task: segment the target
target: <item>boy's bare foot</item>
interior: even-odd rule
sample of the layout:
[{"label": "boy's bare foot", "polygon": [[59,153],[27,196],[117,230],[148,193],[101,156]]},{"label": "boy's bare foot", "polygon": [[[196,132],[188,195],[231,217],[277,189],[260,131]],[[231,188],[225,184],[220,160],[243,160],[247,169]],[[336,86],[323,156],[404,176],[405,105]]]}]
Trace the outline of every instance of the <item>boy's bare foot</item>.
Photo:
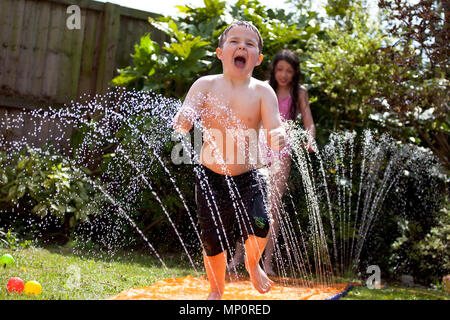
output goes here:
[{"label": "boy's bare foot", "polygon": [[268,278],[267,274],[263,271],[259,265],[260,264],[256,264],[251,270],[248,266],[246,262],[245,264],[246,268],[250,275],[251,280],[254,287],[257,291],[263,294],[266,293],[271,290],[272,286],[274,282]]},{"label": "boy's bare foot", "polygon": [[219,292],[210,292],[210,294],[208,296],[207,300],[221,300],[222,296],[223,295]]}]

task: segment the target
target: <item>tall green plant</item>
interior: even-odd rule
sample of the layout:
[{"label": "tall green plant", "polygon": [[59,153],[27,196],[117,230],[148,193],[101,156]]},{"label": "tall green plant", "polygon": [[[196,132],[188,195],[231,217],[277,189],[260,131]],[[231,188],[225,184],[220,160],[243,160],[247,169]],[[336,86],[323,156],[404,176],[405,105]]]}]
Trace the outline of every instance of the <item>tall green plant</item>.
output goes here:
[{"label": "tall green plant", "polygon": [[209,63],[202,59],[206,53],[204,47],[209,43],[206,41],[202,41],[200,36],[195,37],[178,29],[173,19],[166,22],[160,21],[153,21],[154,25],[157,26],[172,36],[173,41],[162,48],[168,54],[161,54],[161,48],[156,42],[152,41],[149,34],[143,36],[140,41],[139,45],[135,45],[135,53],[132,55],[134,66],[119,70],[119,76],[113,79],[112,84],[118,86],[124,86],[141,90],[150,90],[161,93],[167,96],[178,97],[182,96],[185,90],[185,87],[195,81],[196,75],[206,70]]},{"label": "tall green plant", "polygon": [[387,26],[387,34],[396,39],[395,43],[388,44],[378,55],[390,59],[394,66],[390,86],[380,86],[374,98],[371,103],[384,115],[384,124],[394,127],[398,133],[398,138],[404,141],[408,140],[419,145],[430,148],[448,170],[450,166],[450,143],[449,145],[450,125],[449,103],[450,98],[449,63],[450,50],[449,41],[449,4],[445,1],[421,1],[417,3],[406,1],[387,1],[379,0],[379,6],[382,10]]},{"label": "tall green plant", "polygon": [[385,86],[391,76],[393,67],[386,61],[380,61],[375,54],[382,46],[384,39],[382,32],[375,24],[367,22],[367,14],[357,14],[351,29],[337,25],[326,31],[326,39],[312,39],[309,44],[310,58],[306,65],[312,81],[319,92],[320,102],[319,106],[329,110],[333,123],[327,126],[336,129],[353,129],[368,120],[369,115],[374,112],[373,106],[368,103],[370,98],[374,95],[380,85]]},{"label": "tall green plant", "polygon": [[263,60],[262,65],[255,69],[254,76],[260,79],[266,79],[270,61],[276,52],[284,48],[294,49],[304,59],[307,40],[314,35],[321,35],[320,25],[314,22],[317,17],[317,13],[310,11],[304,14],[288,13],[281,9],[269,9],[257,0],[238,0],[232,7],[227,7],[225,1],[213,0],[204,0],[204,7],[177,6],[183,16],[178,18],[164,17],[156,19],[149,18],[149,22],[168,36],[170,41],[161,46],[151,40],[151,35],[144,35],[139,44],[135,46],[135,52],[133,56],[133,66],[119,70],[119,75],[112,81],[113,85],[134,88],[141,90],[149,90],[169,96],[182,98],[196,79],[202,75],[220,73],[221,65],[215,54],[219,37],[228,24],[235,20],[245,20],[250,21],[260,30],[264,43],[263,55],[267,58]]}]

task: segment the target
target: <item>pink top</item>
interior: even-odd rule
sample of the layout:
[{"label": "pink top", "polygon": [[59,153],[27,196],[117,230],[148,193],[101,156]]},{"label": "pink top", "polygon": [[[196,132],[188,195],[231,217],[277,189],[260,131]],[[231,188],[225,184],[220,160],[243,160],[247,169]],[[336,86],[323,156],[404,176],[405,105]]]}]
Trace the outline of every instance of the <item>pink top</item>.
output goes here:
[{"label": "pink top", "polygon": [[279,110],[281,117],[282,115],[283,120],[291,120],[291,118],[289,116],[291,103],[292,99],[290,95],[287,96],[283,98],[278,97]]},{"label": "pink top", "polygon": [[[278,151],[272,149],[265,143],[265,155],[263,156],[266,163],[270,166],[274,162],[275,158],[281,159],[290,156],[291,150],[289,143],[288,142],[284,149]],[[282,119],[282,121],[291,120],[290,113],[290,108],[292,99],[290,95],[283,98],[278,98],[279,111]]]}]

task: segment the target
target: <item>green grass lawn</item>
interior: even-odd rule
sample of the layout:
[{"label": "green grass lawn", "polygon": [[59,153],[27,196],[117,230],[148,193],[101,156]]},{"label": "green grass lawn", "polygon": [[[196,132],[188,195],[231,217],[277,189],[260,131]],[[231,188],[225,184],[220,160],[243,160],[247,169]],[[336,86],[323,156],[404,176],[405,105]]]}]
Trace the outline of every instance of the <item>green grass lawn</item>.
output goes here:
[{"label": "green grass lawn", "polygon": [[355,287],[344,297],[340,299],[344,300],[450,300],[450,296],[442,291],[438,290],[411,288],[402,287],[398,285],[391,285],[381,289],[370,289],[366,287],[358,286]]},{"label": "green grass lawn", "polygon": [[[190,274],[197,274],[186,262],[174,257],[164,257],[163,261],[167,265],[167,269],[156,259],[143,254],[122,252],[112,256],[104,254],[81,253],[74,254],[72,248],[54,247],[44,248],[38,248],[19,249],[14,251],[1,249],[0,255],[8,253],[14,256],[15,264],[0,269],[0,300],[26,300],[106,299],[132,287],[140,287],[149,286],[154,282],[165,278],[180,277]],[[30,296],[8,292],[6,284],[11,277],[19,277],[25,282],[32,280],[38,281],[42,287],[42,293],[37,296]]]},{"label": "green grass lawn", "polygon": [[[197,264],[197,273],[187,261],[179,256],[164,256],[163,261],[168,266],[166,270],[157,259],[151,257],[147,254],[136,252],[118,252],[113,255],[96,251],[75,251],[69,247],[52,246],[44,248],[32,248],[12,250],[0,249],[0,255],[8,253],[14,256],[15,264],[0,269],[0,300],[56,300],[79,299],[106,299],[132,287],[142,287],[149,286],[156,281],[168,278],[190,275],[204,275],[201,257],[194,259]],[[418,300],[431,299],[435,300],[450,299],[443,291],[429,290],[413,288],[404,288],[397,286],[391,286],[383,289],[369,289],[365,287],[354,287],[343,300]],[[6,286],[7,282],[10,277],[19,277],[26,282],[32,280],[38,281],[42,287],[42,293],[37,296],[30,296],[8,292]]]}]

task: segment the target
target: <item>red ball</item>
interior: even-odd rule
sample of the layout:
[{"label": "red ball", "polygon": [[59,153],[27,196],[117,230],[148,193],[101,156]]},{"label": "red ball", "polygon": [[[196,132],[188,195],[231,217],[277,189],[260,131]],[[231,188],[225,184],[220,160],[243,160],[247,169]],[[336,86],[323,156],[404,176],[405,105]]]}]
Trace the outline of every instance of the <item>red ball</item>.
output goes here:
[{"label": "red ball", "polygon": [[11,278],[10,278],[7,284],[7,288],[9,292],[13,292],[20,293],[24,290],[24,284],[23,280],[17,277],[13,277]]}]

